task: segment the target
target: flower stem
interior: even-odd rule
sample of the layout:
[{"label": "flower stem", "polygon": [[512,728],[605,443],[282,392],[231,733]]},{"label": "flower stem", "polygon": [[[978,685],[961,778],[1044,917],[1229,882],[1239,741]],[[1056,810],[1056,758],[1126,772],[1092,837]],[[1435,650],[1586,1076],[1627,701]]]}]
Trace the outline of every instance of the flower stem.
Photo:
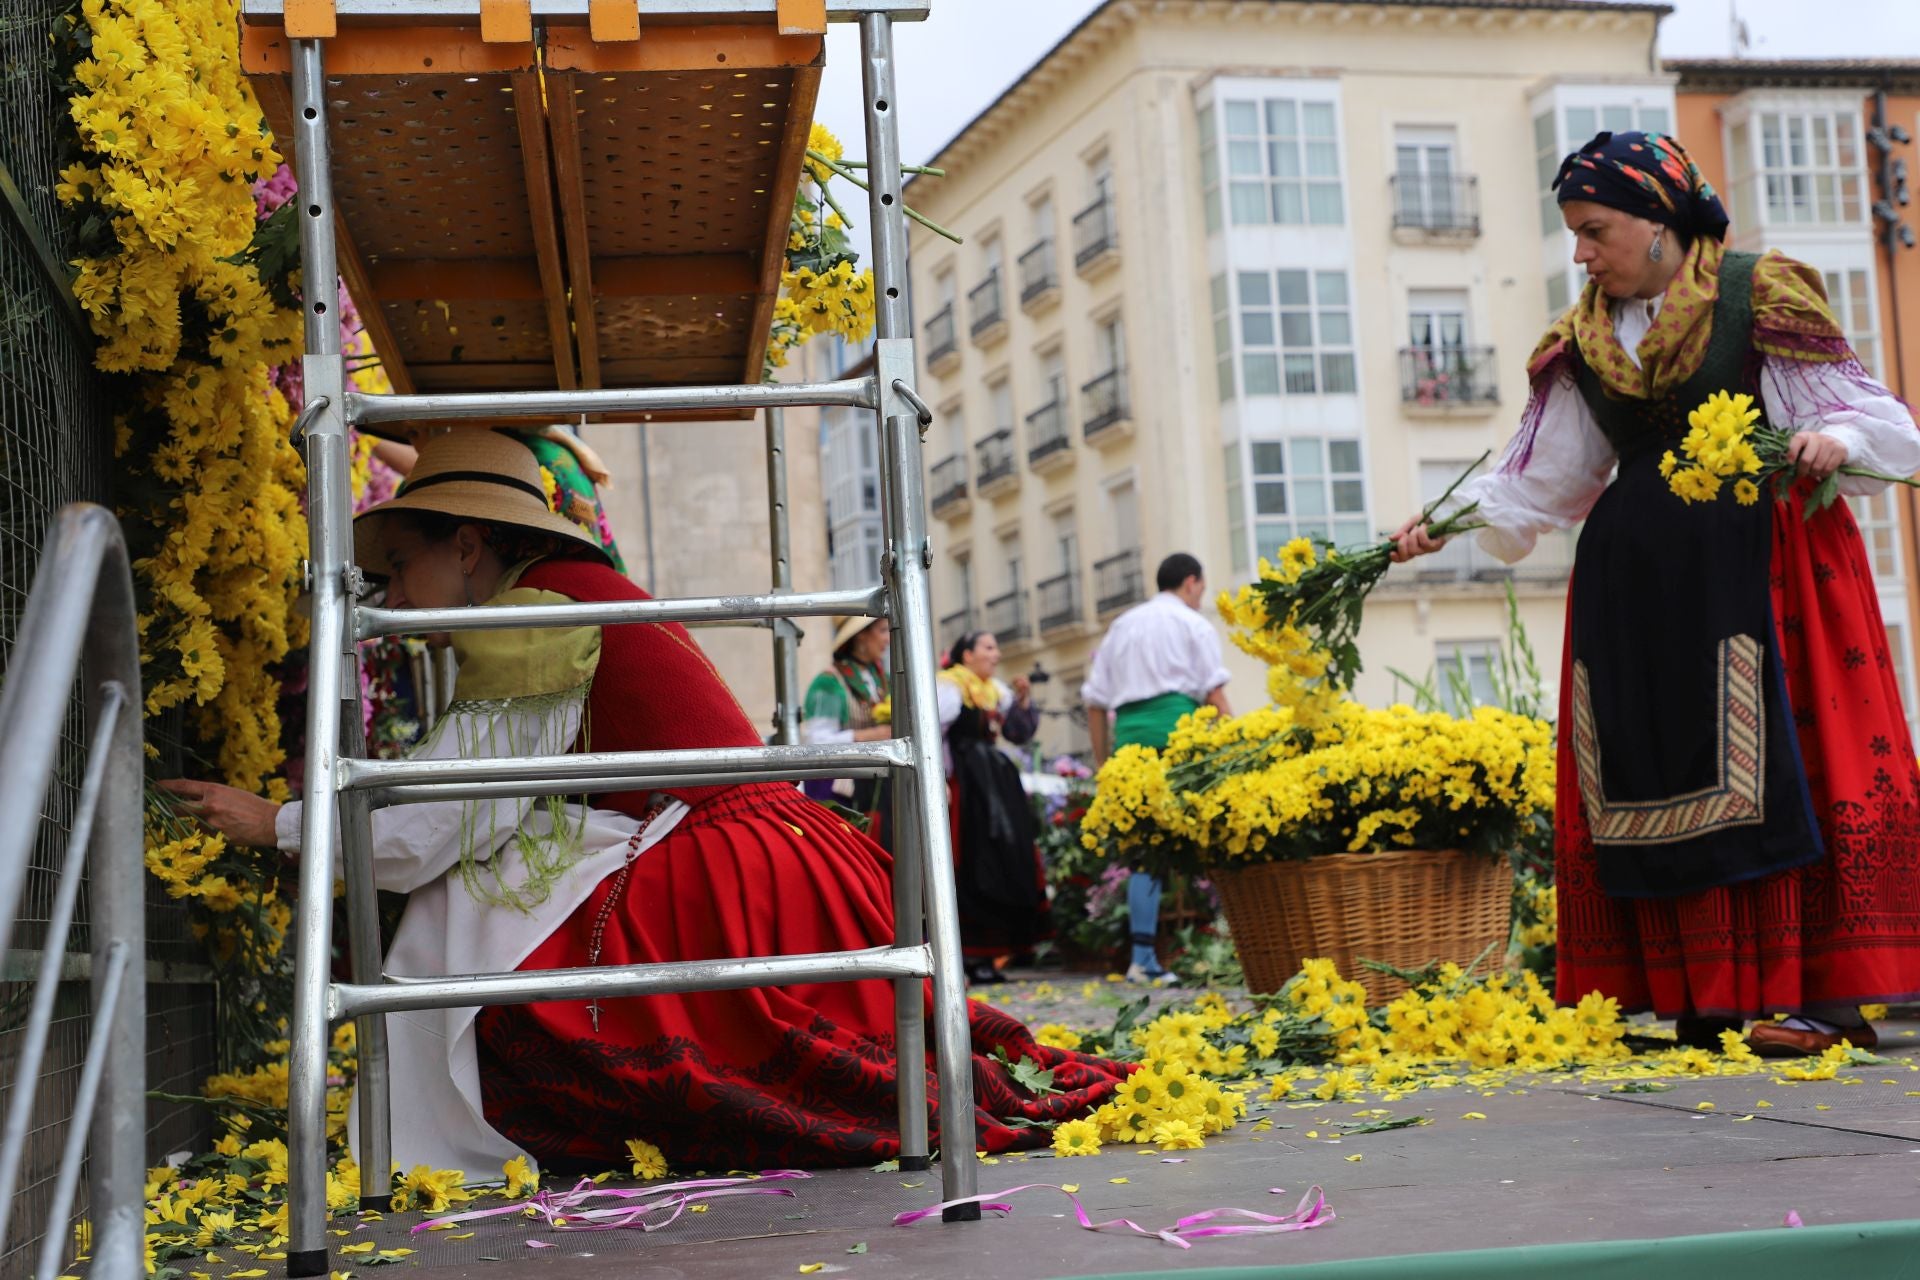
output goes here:
[{"label": "flower stem", "polygon": [[[846,165],[810,148],[806,152],[807,157],[826,167],[863,190],[870,191],[870,186]],[[962,237],[927,218],[903,203],[902,209],[906,216],[956,244],[965,243]]]}]

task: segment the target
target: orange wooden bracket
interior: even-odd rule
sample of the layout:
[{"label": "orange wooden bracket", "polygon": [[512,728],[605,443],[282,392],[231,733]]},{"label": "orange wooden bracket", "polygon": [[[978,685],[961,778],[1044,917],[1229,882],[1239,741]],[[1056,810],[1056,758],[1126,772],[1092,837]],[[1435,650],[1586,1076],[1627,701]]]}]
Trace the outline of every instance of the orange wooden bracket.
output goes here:
[{"label": "orange wooden bracket", "polygon": [[480,25],[482,40],[487,43],[523,43],[532,41],[532,23],[531,0],[481,0]]},{"label": "orange wooden bracket", "polygon": [[639,11],[635,0],[590,0],[589,15],[590,35],[595,42],[634,42],[640,39]]},{"label": "orange wooden bracket", "polygon": [[283,26],[287,37],[295,39],[332,38],[337,34],[337,14],[334,0],[285,0],[283,19]]},{"label": "orange wooden bracket", "polygon": [[779,34],[784,35],[825,35],[827,26],[826,0],[777,0],[776,12]]}]

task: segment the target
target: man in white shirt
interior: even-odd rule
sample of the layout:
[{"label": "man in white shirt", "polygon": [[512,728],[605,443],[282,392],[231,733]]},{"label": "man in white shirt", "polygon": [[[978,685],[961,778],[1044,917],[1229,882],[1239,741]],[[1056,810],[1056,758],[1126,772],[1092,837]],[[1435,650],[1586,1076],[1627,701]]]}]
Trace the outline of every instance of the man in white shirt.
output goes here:
[{"label": "man in white shirt", "polygon": [[[1081,693],[1086,708],[1096,768],[1115,748],[1136,744],[1161,749],[1181,718],[1202,705],[1216,706],[1222,715],[1231,714],[1223,690],[1230,676],[1223,664],[1219,635],[1199,612],[1207,591],[1201,564],[1194,556],[1179,552],[1164,559],[1155,575],[1159,594],[1117,617],[1097,652]],[[1155,952],[1161,884],[1156,877],[1136,871],[1129,882],[1129,910],[1133,952],[1127,975],[1130,981],[1150,981],[1164,974]]]}]

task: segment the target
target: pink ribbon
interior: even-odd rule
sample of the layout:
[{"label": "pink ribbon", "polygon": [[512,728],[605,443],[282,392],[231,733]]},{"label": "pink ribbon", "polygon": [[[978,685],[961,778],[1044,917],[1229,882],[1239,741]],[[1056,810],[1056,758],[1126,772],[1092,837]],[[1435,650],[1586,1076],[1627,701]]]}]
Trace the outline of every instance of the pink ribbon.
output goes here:
[{"label": "pink ribbon", "polygon": [[[1320,1187],[1312,1187],[1291,1214],[1273,1215],[1232,1207],[1215,1208],[1182,1217],[1171,1227],[1153,1231],[1123,1217],[1095,1223],[1077,1195],[1058,1185],[1040,1183],[1017,1186],[1007,1190],[953,1200],[900,1214],[893,1220],[896,1226],[908,1226],[955,1206],[978,1203],[985,1211],[1011,1213],[1012,1205],[999,1199],[1032,1190],[1051,1189],[1068,1196],[1080,1226],[1093,1232],[1118,1227],[1186,1249],[1194,1239],[1221,1236],[1277,1234],[1312,1229],[1334,1221],[1335,1216]],[[1238,1219],[1242,1221],[1223,1222],[1219,1219]]]},{"label": "pink ribbon", "polygon": [[[774,1170],[749,1179],[741,1177],[692,1180],[641,1188],[608,1188],[595,1185],[591,1179],[583,1179],[567,1192],[542,1191],[529,1199],[494,1208],[469,1211],[421,1222],[410,1229],[414,1234],[482,1219],[511,1215],[531,1216],[543,1220],[549,1228],[561,1231],[635,1229],[652,1233],[676,1222],[693,1203],[738,1195],[795,1195],[790,1188],[763,1184],[812,1177],[799,1170]],[[584,1208],[595,1198],[649,1202],[605,1208]],[[655,1221],[650,1215],[667,1214]]]}]

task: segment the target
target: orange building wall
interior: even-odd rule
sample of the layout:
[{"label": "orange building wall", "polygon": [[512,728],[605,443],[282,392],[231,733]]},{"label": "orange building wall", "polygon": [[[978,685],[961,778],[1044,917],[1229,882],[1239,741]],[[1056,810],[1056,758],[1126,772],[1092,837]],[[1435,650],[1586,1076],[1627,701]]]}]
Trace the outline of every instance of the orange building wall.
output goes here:
[{"label": "orange building wall", "polygon": [[[1891,264],[1883,248],[1876,258],[1877,294],[1881,312],[1882,379],[1909,404],[1920,398],[1920,248],[1895,250]],[[1676,133],[1710,183],[1724,194],[1731,187],[1719,107],[1730,96],[1722,93],[1681,91],[1676,94]],[[1920,491],[1902,490],[1903,557],[1906,567],[1908,624],[1906,634],[1912,638],[1913,670],[1920,674]],[[1888,96],[1887,119],[1920,138],[1920,95]],[[1895,154],[1908,160],[1910,187],[1920,196],[1920,144],[1910,143],[1898,147]],[[1920,237],[1920,202],[1901,211]],[[1861,120],[1872,119],[1872,94],[1862,93]],[[1868,190],[1869,203],[1879,197],[1870,172]],[[1870,149],[1866,152],[1870,165],[1878,158]]]}]

